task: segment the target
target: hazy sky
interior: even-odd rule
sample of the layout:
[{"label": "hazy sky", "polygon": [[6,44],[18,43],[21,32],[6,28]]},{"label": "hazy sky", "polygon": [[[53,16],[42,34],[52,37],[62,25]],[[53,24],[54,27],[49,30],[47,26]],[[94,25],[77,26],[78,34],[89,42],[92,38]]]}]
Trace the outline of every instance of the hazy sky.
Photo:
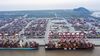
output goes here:
[{"label": "hazy sky", "polygon": [[0,0],[0,8],[1,12],[3,10],[39,10],[43,9],[41,10],[46,9],[44,10],[49,9],[71,9],[79,7],[85,7],[91,10],[100,10],[100,0]]}]

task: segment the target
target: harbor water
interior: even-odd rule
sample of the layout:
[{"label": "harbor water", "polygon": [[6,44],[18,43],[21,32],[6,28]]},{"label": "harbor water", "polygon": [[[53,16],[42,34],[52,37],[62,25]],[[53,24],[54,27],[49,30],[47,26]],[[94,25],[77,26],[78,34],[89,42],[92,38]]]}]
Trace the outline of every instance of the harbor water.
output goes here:
[{"label": "harbor water", "polygon": [[99,56],[100,54],[100,47],[96,47],[92,50],[45,50],[43,46],[38,48],[40,49],[38,50],[0,50],[0,56]]}]

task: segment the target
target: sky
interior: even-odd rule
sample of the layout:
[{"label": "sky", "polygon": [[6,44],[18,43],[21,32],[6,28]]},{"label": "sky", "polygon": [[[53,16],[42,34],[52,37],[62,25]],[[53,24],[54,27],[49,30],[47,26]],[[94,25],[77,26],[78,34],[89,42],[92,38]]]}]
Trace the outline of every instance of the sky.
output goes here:
[{"label": "sky", "polygon": [[71,9],[80,7],[84,7],[90,10],[100,10],[100,6],[99,8],[100,4],[100,0],[0,0],[0,11],[5,11],[18,10],[47,10],[60,9]]}]

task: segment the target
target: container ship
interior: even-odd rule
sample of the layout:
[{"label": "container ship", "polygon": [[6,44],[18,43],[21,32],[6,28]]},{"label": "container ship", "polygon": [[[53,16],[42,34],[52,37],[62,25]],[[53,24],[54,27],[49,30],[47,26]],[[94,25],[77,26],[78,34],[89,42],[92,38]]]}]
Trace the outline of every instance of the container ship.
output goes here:
[{"label": "container ship", "polygon": [[[45,45],[45,49],[48,50],[56,50],[54,49],[60,50],[58,49],[63,50],[61,49],[66,50],[70,50],[83,49],[93,49],[94,48],[94,44],[93,44],[89,42],[88,41],[85,36],[85,33],[83,32],[78,32],[74,33],[70,32],[65,32],[53,33],[53,32],[49,34],[49,42]],[[55,38],[60,38],[57,40],[51,40]]]}]

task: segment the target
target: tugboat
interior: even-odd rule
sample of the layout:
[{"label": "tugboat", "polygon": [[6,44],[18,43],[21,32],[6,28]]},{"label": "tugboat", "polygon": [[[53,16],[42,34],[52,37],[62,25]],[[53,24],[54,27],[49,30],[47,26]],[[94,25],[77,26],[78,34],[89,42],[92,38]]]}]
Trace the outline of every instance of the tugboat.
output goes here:
[{"label": "tugboat", "polygon": [[90,43],[85,37],[85,33],[81,32],[74,33],[68,32],[66,32],[64,33],[61,32],[57,34],[60,36],[58,36],[59,40],[56,41],[52,39],[54,35],[53,36],[53,32],[52,34],[50,33],[52,35],[49,35],[49,38],[51,38],[47,44],[45,45],[45,49],[48,50],[70,50],[83,49],[93,49],[94,48],[94,44]]}]

